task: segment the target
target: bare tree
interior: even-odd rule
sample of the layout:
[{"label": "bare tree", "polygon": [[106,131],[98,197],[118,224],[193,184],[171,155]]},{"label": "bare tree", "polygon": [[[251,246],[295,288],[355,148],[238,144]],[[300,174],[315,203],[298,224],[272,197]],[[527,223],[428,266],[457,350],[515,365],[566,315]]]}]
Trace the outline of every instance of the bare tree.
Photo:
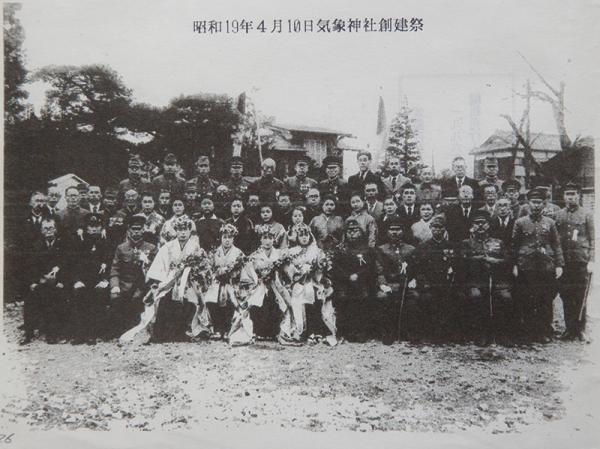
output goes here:
[{"label": "bare tree", "polygon": [[568,136],[565,124],[565,106],[564,102],[565,82],[561,81],[558,89],[552,86],[541,74],[527,59],[524,55],[519,52],[519,54],[531,69],[548,89],[551,93],[551,95],[545,92],[539,91],[531,91],[530,95],[551,105],[556,123],[560,140],[561,148],[563,151],[571,148],[572,142]]}]

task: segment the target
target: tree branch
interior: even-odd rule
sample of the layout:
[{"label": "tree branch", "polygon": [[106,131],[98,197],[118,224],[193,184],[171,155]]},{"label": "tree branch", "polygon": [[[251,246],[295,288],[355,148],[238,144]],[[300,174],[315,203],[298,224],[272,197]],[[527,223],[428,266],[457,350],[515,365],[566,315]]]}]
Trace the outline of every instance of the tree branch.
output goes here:
[{"label": "tree branch", "polygon": [[537,71],[534,67],[527,59],[523,54],[518,51],[517,52],[527,64],[531,69],[540,79],[552,93],[558,97],[560,95],[559,91],[552,87],[541,74],[541,73]]}]

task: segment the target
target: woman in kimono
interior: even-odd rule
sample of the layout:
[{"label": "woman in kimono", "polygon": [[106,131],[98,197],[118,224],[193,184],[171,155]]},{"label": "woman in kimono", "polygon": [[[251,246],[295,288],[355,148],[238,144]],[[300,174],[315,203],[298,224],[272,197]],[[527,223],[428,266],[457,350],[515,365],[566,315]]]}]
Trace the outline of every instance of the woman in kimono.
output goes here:
[{"label": "woman in kimono", "polygon": [[294,231],[297,236],[298,245],[289,249],[287,260],[283,266],[284,282],[291,298],[291,307],[295,334],[300,335],[304,338],[308,337],[309,342],[318,342],[326,335],[326,342],[332,346],[337,343],[335,314],[331,299],[332,290],[330,281],[325,276],[329,268],[325,253],[318,247],[308,225],[301,223],[294,227]]},{"label": "woman in kimono", "polygon": [[[174,225],[179,217],[187,216],[185,209],[185,205],[182,199],[178,198],[173,200],[172,206],[173,216],[165,222],[161,229],[160,236],[159,246],[163,246],[164,244],[173,240],[177,237],[177,233],[175,229],[174,230]],[[196,233],[195,223],[192,220],[192,234]]]},{"label": "woman in kimono", "polygon": [[214,335],[219,338],[224,338],[229,331],[236,304],[237,306],[235,285],[239,284],[239,280],[244,260],[244,254],[240,249],[234,246],[234,240],[238,232],[236,227],[231,224],[223,224],[220,229],[221,243],[211,255],[214,279],[205,296],[205,300],[210,314]]},{"label": "woman in kimono", "polygon": [[291,213],[291,223],[288,228],[286,233],[284,236],[284,240],[282,244],[282,248],[287,248],[296,246],[298,244],[297,240],[296,227],[301,224],[305,223],[304,218],[304,209],[301,207],[295,207]]},{"label": "woman in kimono", "polygon": [[[141,330],[149,330],[153,323],[152,340],[157,342],[174,341],[184,341],[208,331],[209,324],[202,298],[209,284],[212,275],[206,254],[201,248],[197,236],[192,236],[192,221],[186,216],[180,216],[173,225],[178,237],[162,246],[151,265],[146,275],[147,281],[152,283],[151,291],[145,299],[147,307],[138,326],[122,336],[120,341],[131,341]],[[199,318],[203,311],[204,319]]]},{"label": "woman in kimono", "polygon": [[280,248],[285,238],[285,234],[286,234],[284,226],[280,223],[274,220],[273,215],[273,209],[271,205],[267,204],[263,204],[260,209],[260,220],[256,223],[255,228],[255,232],[258,236],[259,233],[257,229],[259,227],[263,228],[267,227],[271,228],[274,237],[274,241],[273,246],[276,248]]},{"label": "woman in kimono", "polygon": [[250,315],[253,322],[256,339],[276,339],[282,344],[294,344],[299,343],[300,338],[293,320],[290,295],[281,282],[280,275],[280,269],[285,257],[285,252],[273,247],[276,235],[272,227],[268,226],[257,226],[256,231],[260,238],[260,247],[249,256],[249,261],[244,267],[242,277],[253,286],[248,296],[248,303],[250,307]]}]

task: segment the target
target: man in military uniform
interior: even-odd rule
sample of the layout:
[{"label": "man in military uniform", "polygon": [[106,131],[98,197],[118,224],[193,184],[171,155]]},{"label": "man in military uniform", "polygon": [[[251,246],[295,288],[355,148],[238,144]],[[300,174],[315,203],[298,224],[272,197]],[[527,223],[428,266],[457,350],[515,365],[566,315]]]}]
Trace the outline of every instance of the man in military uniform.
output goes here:
[{"label": "man in military uniform", "polygon": [[64,279],[68,272],[67,249],[61,238],[57,236],[57,229],[55,220],[50,218],[43,218],[40,227],[41,239],[36,240],[27,254],[29,258],[25,271],[29,281],[29,292],[24,295],[24,326],[25,334],[21,344],[28,344],[32,339],[36,328],[46,335],[46,341],[51,344],[58,342],[59,338],[63,336],[63,330],[66,323],[65,316],[65,306]]},{"label": "man in military uniform", "polygon": [[143,166],[143,162],[139,156],[135,155],[130,158],[128,162],[128,173],[129,177],[123,180],[119,184],[119,190],[118,203],[121,208],[123,206],[125,198],[125,193],[131,190],[137,191],[138,193],[151,190],[151,185],[142,178]]},{"label": "man in military uniform", "polygon": [[[158,204],[156,208],[156,212],[160,215],[166,220],[172,217],[173,213],[172,208],[172,200],[173,196],[169,190],[161,190],[158,194]],[[184,196],[183,195],[179,196],[174,197],[180,199]]]},{"label": "man in military uniform", "polygon": [[511,217],[515,220],[521,216],[522,216],[520,212],[521,208],[521,204],[519,202],[519,198],[521,187],[521,185],[519,181],[515,179],[511,179],[504,182],[502,186],[502,190],[508,199],[510,203],[510,209]]},{"label": "man in military uniform", "polygon": [[374,310],[377,288],[376,254],[374,248],[369,247],[366,233],[362,229],[359,223],[355,219],[351,218],[345,222],[345,235],[344,242],[334,254],[332,264],[332,277],[335,294],[334,303],[338,319],[339,334],[350,341],[363,342],[374,332]]},{"label": "man in military uniform", "polygon": [[247,181],[243,176],[243,161],[241,157],[237,156],[233,156],[231,159],[230,168],[230,177],[225,183],[230,192],[233,197],[244,197],[250,186],[250,182]]},{"label": "man in military uniform", "polygon": [[432,238],[416,247],[409,262],[408,277],[409,281],[408,288],[417,289],[413,300],[406,300],[406,323],[414,331],[413,338],[430,338],[436,340],[446,338],[452,331],[452,324],[456,315],[456,305],[454,299],[454,282],[457,253],[455,244],[445,239],[446,229],[446,218],[442,215],[437,215],[430,220]]},{"label": "man in military uniform", "polygon": [[86,183],[80,183],[76,186],[79,192],[79,205],[86,210],[89,209],[89,199],[88,195],[89,189],[89,185]]},{"label": "man in military uniform", "polygon": [[249,194],[254,194],[258,195],[261,203],[270,203],[273,207],[276,203],[279,195],[285,188],[285,184],[274,176],[276,168],[276,162],[270,158],[266,158],[262,163],[262,176],[252,184],[249,189]]},{"label": "man in military uniform", "polygon": [[593,216],[580,207],[580,186],[574,183],[567,183],[562,191],[566,207],[560,210],[556,216],[556,223],[565,260],[564,272],[559,281],[559,290],[563,305],[566,330],[562,337],[567,340],[576,339],[585,340],[583,333],[585,329],[586,313],[584,302],[586,290],[593,267],[595,240]]},{"label": "man in military uniform", "polygon": [[311,159],[306,156],[301,156],[297,161],[295,165],[295,175],[291,177],[286,178],[284,182],[288,191],[292,196],[293,201],[296,202],[301,201],[307,194],[308,190],[318,185],[317,181],[307,176],[309,165]]},{"label": "man in military uniform", "polygon": [[219,183],[210,177],[210,165],[209,156],[202,155],[198,157],[196,164],[196,170],[197,176],[190,180],[196,185],[197,191],[200,198],[209,197],[213,196]]},{"label": "man in military uniform", "polygon": [[134,215],[128,221],[127,239],[116,248],[110,271],[111,325],[110,333],[112,337],[117,337],[138,323],[140,314],[144,308],[142,301],[145,291],[145,274],[157,251],[156,246],[143,240],[143,229],[146,218],[140,215]]},{"label": "man in military uniform", "polygon": [[191,217],[200,211],[198,201],[198,189],[196,184],[192,179],[186,182],[184,195],[183,200],[185,208],[185,214]]},{"label": "man in military uniform", "polygon": [[157,198],[159,193],[164,190],[169,191],[174,196],[183,196],[185,185],[185,179],[177,174],[178,166],[177,158],[173,153],[169,153],[164,157],[163,164],[163,173],[152,180],[152,190]]},{"label": "man in military uniform", "polygon": [[335,200],[337,207],[337,213],[343,217],[349,214],[349,193],[347,185],[347,181],[343,179],[340,175],[342,163],[340,158],[332,156],[328,156],[323,161],[323,165],[325,168],[326,178],[318,183],[318,187],[323,198],[327,196],[332,196]]},{"label": "man in military uniform", "polygon": [[195,214],[192,218],[194,222],[201,247],[208,253],[220,245],[220,229],[224,222],[224,221],[217,217],[214,212],[215,207],[212,198],[207,196],[201,200],[201,212]]},{"label": "man in military uniform", "polygon": [[68,187],[65,192],[67,207],[59,212],[58,216],[60,220],[60,230],[64,239],[73,239],[79,231],[80,234],[83,229],[84,218],[90,212],[80,206],[80,195],[79,190],[75,187]]},{"label": "man in military uniform", "polygon": [[387,345],[392,344],[398,337],[398,329],[401,332],[400,336],[404,338],[410,336],[403,324],[407,324],[404,319],[400,324],[400,330],[398,327],[401,301],[407,299],[402,297],[407,295],[412,296],[415,292],[406,288],[407,281],[406,277],[408,261],[415,248],[403,242],[404,222],[398,217],[392,217],[387,224],[387,230],[386,243],[377,247],[377,264],[379,292],[378,297],[379,301],[378,322],[382,330],[382,342]]},{"label": "man in military uniform", "polygon": [[516,300],[520,308],[525,337],[532,337],[536,340],[546,343],[550,341],[552,337],[553,300],[556,294],[556,280],[562,275],[564,263],[563,253],[558,232],[554,221],[542,214],[546,193],[541,189],[533,189],[528,193],[529,215],[519,218],[515,223],[513,231],[513,247],[515,264],[513,272],[517,279]]},{"label": "man in military uniform", "polygon": [[73,289],[70,304],[71,320],[70,318],[71,331],[74,345],[83,343],[94,344],[106,325],[106,312],[108,297],[108,289],[109,265],[112,258],[110,245],[102,235],[102,215],[92,213],[85,216],[85,231],[81,238],[75,240],[69,256],[71,260],[68,276],[69,281],[68,287]]},{"label": "man in military uniform", "polygon": [[503,181],[498,178],[498,160],[494,157],[486,157],[484,161],[484,170],[485,178],[479,182],[480,192],[483,192],[483,188],[488,185],[495,185],[498,192],[502,189]]},{"label": "man in military uniform", "polygon": [[465,300],[463,317],[464,321],[463,329],[465,336],[472,336],[478,346],[486,346],[493,343],[496,338],[502,339],[507,337],[509,320],[511,316],[511,266],[508,249],[500,239],[490,237],[489,233],[491,217],[487,211],[481,210],[475,210],[471,216],[472,232],[470,238],[463,241],[460,252],[460,260],[464,266],[459,270],[460,284],[465,287],[462,293]]},{"label": "man in military uniform", "polygon": [[[535,189],[542,191],[544,194],[543,206],[542,211],[542,215],[552,219],[552,220],[556,220],[556,214],[560,211],[560,207],[550,201],[552,193],[552,186],[551,182],[542,178],[537,178],[533,183]],[[520,216],[524,216],[531,213],[531,208],[529,204],[524,204],[520,210]]]},{"label": "man in military uniform", "polygon": [[112,216],[116,213],[118,209],[117,205],[118,193],[118,189],[111,187],[106,187],[105,189],[104,196],[102,200],[102,207],[105,212],[105,220]]}]

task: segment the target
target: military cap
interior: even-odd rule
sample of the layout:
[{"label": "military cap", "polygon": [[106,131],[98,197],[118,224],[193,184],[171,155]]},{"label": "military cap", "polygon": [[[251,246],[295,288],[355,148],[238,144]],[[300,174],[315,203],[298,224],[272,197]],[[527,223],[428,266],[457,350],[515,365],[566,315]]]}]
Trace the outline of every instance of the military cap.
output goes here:
[{"label": "military cap", "polygon": [[545,200],[547,196],[546,191],[541,188],[536,187],[532,189],[527,193],[527,199],[529,200],[534,199],[538,199]]},{"label": "military cap", "polygon": [[405,225],[404,221],[399,217],[393,216],[395,217],[393,217],[387,221],[387,228],[390,229],[395,228],[393,229],[401,228],[399,229],[404,229]]},{"label": "military cap", "polygon": [[308,165],[310,163],[311,159],[311,158],[305,155],[302,155],[297,159],[296,164],[304,164]]},{"label": "military cap", "polygon": [[223,236],[228,236],[235,237],[238,233],[238,232],[237,228],[233,225],[229,223],[226,223],[221,226],[220,231],[220,235]]},{"label": "military cap", "polygon": [[503,182],[502,187],[502,189],[505,193],[508,189],[512,188],[518,190],[516,191],[520,191],[521,187],[522,187],[520,182],[518,180],[514,179],[510,179]]},{"label": "military cap", "polygon": [[346,221],[345,226],[346,230],[355,229],[361,229],[359,224],[357,220],[353,219],[350,219]]},{"label": "military cap", "polygon": [[231,159],[230,165],[233,166],[242,166],[243,168],[243,160],[241,157],[237,156],[233,156]]},{"label": "military cap", "polygon": [[566,183],[563,189],[563,193],[569,191],[575,191],[580,192],[581,190],[581,186],[578,184],[572,181],[570,181]]},{"label": "military cap", "polygon": [[202,155],[200,156],[199,156],[197,160],[197,164],[210,164],[210,161],[208,156]]},{"label": "military cap", "polygon": [[491,165],[498,166],[498,162],[497,158],[492,156],[489,156],[485,158],[484,163],[485,166]]},{"label": "military cap", "polygon": [[484,210],[474,210],[470,218],[471,223],[472,223],[478,220],[485,220],[489,222],[491,220],[491,216],[488,211]]},{"label": "military cap", "polygon": [[176,156],[172,153],[168,153],[164,158],[163,162],[166,164],[176,164],[178,161]]},{"label": "military cap", "polygon": [[101,214],[93,213],[91,213],[84,216],[84,223],[86,227],[89,226],[102,226],[102,218]]},{"label": "military cap", "polygon": [[445,227],[446,225],[446,219],[444,215],[442,214],[438,214],[440,215],[435,215],[430,221],[430,227],[436,226],[437,227]]},{"label": "military cap", "polygon": [[323,159],[322,165],[327,167],[328,166],[336,166],[340,167],[342,164],[341,158],[340,158],[333,156],[328,156]]},{"label": "military cap", "polygon": [[132,216],[128,220],[127,224],[129,228],[138,227],[142,228],[145,224],[146,222],[146,218],[144,215],[140,214],[136,214]]}]

